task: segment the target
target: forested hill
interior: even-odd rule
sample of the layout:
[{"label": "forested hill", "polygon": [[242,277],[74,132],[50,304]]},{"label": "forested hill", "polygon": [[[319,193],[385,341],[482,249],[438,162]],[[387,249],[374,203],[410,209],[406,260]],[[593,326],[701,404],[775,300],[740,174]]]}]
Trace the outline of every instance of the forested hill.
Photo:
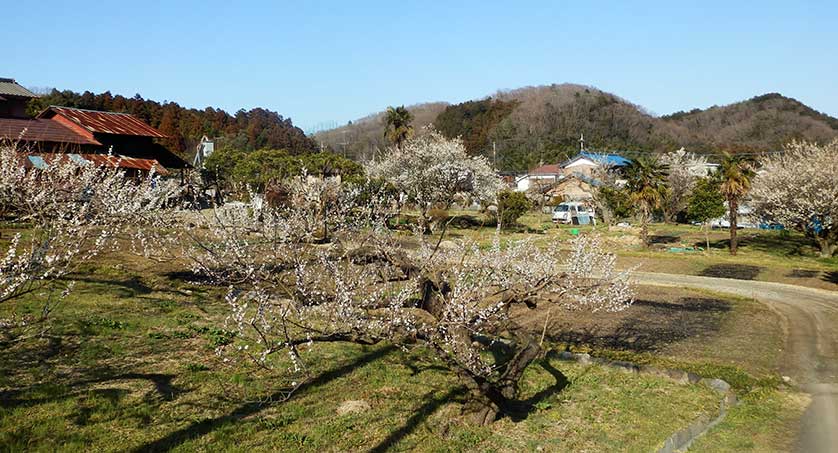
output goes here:
[{"label": "forested hill", "polygon": [[[450,137],[461,136],[471,152],[495,159],[499,168],[508,171],[523,171],[541,163],[554,163],[578,151],[580,134],[584,134],[587,148],[600,151],[667,151],[683,146],[692,151],[708,153],[728,150],[775,151],[792,139],[804,139],[822,142],[838,137],[838,119],[815,111],[796,100],[776,94],[769,94],[726,106],[695,110],[659,117],[616,95],[583,85],[562,84],[522,88],[499,92],[488,98],[451,105],[441,103],[420,105],[409,108],[412,112],[422,111],[422,121],[413,120],[416,127],[432,122],[441,132]],[[361,159],[371,155],[370,148],[383,147],[384,117],[379,113],[337,129],[316,134],[315,139],[340,152],[345,146],[351,158]]]},{"label": "forested hill", "polygon": [[812,141],[827,142],[838,137],[838,119],[816,111],[795,99],[786,97],[776,93],[770,93],[744,101],[724,106],[716,106],[703,110],[697,109],[687,112],[678,112],[661,119],[676,125],[689,134],[681,140],[687,146],[701,150],[730,147],[754,151],[776,150],[793,139],[804,139]]},{"label": "forested hill", "polygon": [[189,161],[194,155],[196,145],[203,135],[219,139],[221,146],[248,151],[267,148],[288,150],[292,154],[316,151],[316,144],[299,128],[294,126],[290,118],[284,118],[276,112],[260,108],[239,111],[232,115],[223,110],[209,107],[202,110],[186,108],[174,102],[158,102],[143,98],[138,94],[130,98],[108,92],[97,94],[86,91],[81,94],[68,90],[61,91],[54,90],[31,101],[28,112],[33,115],[50,105],[54,105],[133,114],[171,138],[161,140],[164,145]]},{"label": "forested hill", "polygon": [[[387,145],[384,135],[385,128],[384,121],[384,112],[382,111],[367,116],[357,120],[351,121],[346,125],[330,130],[319,132],[314,135],[314,140],[335,152],[360,161],[365,161],[372,158],[376,150],[383,150]],[[412,124],[417,133],[421,133],[424,127],[434,122],[437,117],[449,104],[441,102],[411,105],[406,108],[413,116]]]}]

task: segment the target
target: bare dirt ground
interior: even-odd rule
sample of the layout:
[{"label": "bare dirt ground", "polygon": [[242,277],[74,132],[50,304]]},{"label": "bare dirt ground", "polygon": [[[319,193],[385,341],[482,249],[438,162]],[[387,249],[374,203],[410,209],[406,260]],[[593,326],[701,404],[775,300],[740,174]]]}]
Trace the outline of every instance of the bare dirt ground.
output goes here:
[{"label": "bare dirt ground", "polygon": [[[545,338],[583,351],[591,347],[594,354],[624,351],[698,363],[710,363],[737,367],[755,376],[776,375],[779,371],[779,350],[783,347],[784,339],[780,316],[761,303],[715,295],[706,291],[640,285],[635,288],[636,294],[634,303],[627,310],[605,313],[580,310],[563,310],[553,306],[549,318],[549,326]],[[521,314],[524,325],[529,325],[538,334],[542,333],[546,319],[546,309],[535,314],[528,310]],[[746,330],[742,326],[753,327]]]},{"label": "bare dirt ground", "polygon": [[802,420],[797,447],[800,452],[838,452],[838,292],[808,288],[779,283],[696,276],[636,272],[634,278],[640,284],[709,290],[759,300],[781,316],[786,340],[780,370],[785,376],[790,376],[801,389],[811,395],[812,401]]}]

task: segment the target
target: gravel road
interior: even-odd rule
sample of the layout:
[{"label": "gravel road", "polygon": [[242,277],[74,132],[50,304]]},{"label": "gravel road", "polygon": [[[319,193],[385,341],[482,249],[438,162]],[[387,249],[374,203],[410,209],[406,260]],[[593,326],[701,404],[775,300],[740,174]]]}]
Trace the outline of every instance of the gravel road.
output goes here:
[{"label": "gravel road", "polygon": [[786,343],[781,373],[792,378],[803,390],[811,395],[812,401],[802,420],[797,449],[802,452],[838,452],[838,292],[796,286],[778,283],[656,273],[634,272],[634,279],[638,284],[690,288],[708,290],[756,299],[768,306],[782,317]]}]

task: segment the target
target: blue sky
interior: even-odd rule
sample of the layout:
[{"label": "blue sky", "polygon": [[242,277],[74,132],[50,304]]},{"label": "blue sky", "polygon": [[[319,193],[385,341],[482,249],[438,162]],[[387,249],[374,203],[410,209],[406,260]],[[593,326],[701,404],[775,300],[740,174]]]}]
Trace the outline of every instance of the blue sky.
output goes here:
[{"label": "blue sky", "polygon": [[381,2],[350,1],[174,2],[153,0],[142,2],[39,1],[22,3],[0,0],[2,10],[15,12],[0,30],[3,53],[0,76],[13,77],[26,86],[110,92],[176,102],[191,107],[217,106],[229,111],[259,106],[278,111],[304,129],[331,120],[341,124],[391,105],[436,101],[458,102],[521,86],[568,82],[592,85],[621,96],[658,114],[737,101],[768,92],[778,92],[798,99],[820,111],[838,117],[838,1],[815,2],[709,2],[595,2],[395,1]]}]

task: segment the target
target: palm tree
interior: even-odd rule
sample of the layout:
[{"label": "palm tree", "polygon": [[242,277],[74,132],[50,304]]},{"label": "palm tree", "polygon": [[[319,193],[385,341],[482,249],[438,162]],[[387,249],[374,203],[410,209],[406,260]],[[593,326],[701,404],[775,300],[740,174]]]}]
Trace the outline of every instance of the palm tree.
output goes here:
[{"label": "palm tree", "polygon": [[653,210],[660,208],[667,188],[668,165],[659,163],[656,159],[641,157],[632,161],[625,169],[627,182],[626,189],[633,203],[640,218],[641,230],[641,238],[645,246],[649,246],[648,233],[648,223]]},{"label": "palm tree", "polygon": [[413,135],[414,129],[410,124],[413,119],[413,115],[403,106],[395,107],[391,106],[387,108],[385,115],[385,127],[384,137],[399,148],[401,148],[402,143]]},{"label": "palm tree", "polygon": [[732,154],[725,152],[720,171],[720,181],[721,179],[720,191],[725,198],[728,204],[730,224],[730,251],[731,255],[736,255],[737,251],[737,228],[739,203],[742,197],[748,193],[751,187],[751,181],[755,174],[753,167],[753,160],[746,156]]}]

